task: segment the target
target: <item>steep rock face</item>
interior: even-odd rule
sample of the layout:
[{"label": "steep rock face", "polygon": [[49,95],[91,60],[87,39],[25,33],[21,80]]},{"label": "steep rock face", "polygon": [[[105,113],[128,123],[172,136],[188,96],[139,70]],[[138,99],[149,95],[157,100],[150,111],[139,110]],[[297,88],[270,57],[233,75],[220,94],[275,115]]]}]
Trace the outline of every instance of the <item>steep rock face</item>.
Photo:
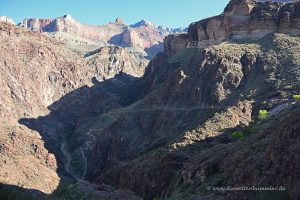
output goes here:
[{"label": "steep rock face", "polygon": [[[57,40],[51,39],[38,33],[22,30],[5,23],[1,23],[1,52],[2,61],[0,65],[2,69],[0,85],[3,90],[0,100],[1,104],[1,118],[9,120],[17,118],[21,116],[37,116],[44,112],[49,105],[60,98],[63,95],[83,85],[92,85],[91,79],[98,76],[100,80],[111,78],[120,72],[123,72],[133,76],[141,76],[148,61],[120,47],[103,47],[98,52],[83,59],[80,55],[70,50]],[[86,65],[90,67],[83,67]]]},{"label": "steep rock face", "polygon": [[33,30],[38,30],[46,33],[53,37],[54,37],[67,43],[85,45],[103,45],[107,44],[110,39],[116,35],[121,34],[125,26],[125,24],[120,20],[116,20],[116,22],[101,26],[93,26],[81,23],[77,21],[70,15],[66,15],[53,19],[40,19],[34,18],[22,20],[24,21],[19,24],[19,26]]},{"label": "steep rock face", "polygon": [[34,18],[25,20],[18,25],[33,30],[37,30],[48,33],[55,36],[55,37],[64,41],[69,41],[71,40],[81,44],[110,44],[127,47],[132,47],[144,50],[152,56],[164,49],[162,43],[164,37],[171,33],[184,32],[184,29],[173,29],[157,26],[144,20],[133,25],[129,26],[119,17],[115,22],[100,26],[94,26],[83,24],[75,20],[70,15],[66,15],[55,19],[38,19]]},{"label": "steep rock face", "polygon": [[121,33],[123,28],[126,25],[117,21],[104,26],[94,26],[83,24],[78,22],[69,15],[65,15],[55,19],[35,19],[37,18],[29,19],[25,19],[20,25],[21,27],[28,28],[32,30],[40,30],[44,32],[65,32],[71,35],[78,36],[78,37],[87,39],[95,42],[100,41],[107,41],[115,35]]},{"label": "steep rock face", "polygon": [[[133,75],[140,76],[147,62],[127,50],[120,47],[104,47],[90,55],[85,57],[71,50],[60,41],[46,36],[38,32],[23,29],[5,22],[0,22],[0,47],[1,51],[0,74],[0,86],[1,90],[0,101],[0,124],[1,140],[0,149],[1,169],[0,178],[2,183],[13,185],[29,189],[33,189],[48,193],[55,191],[64,177],[70,175],[65,166],[68,159],[65,148],[65,133],[77,123],[84,123],[94,116],[111,109],[119,107],[118,96],[114,94],[116,89],[123,91],[125,86],[134,79]],[[98,81],[111,79],[107,85]],[[37,118],[40,123],[34,123]],[[28,128],[21,126],[25,124]],[[14,174],[12,170],[17,170]],[[107,63],[109,67],[105,68]],[[115,75],[120,73],[119,77]],[[28,130],[32,129],[37,131]]]},{"label": "steep rock face", "polygon": [[188,43],[187,36],[186,34],[183,34],[179,35],[171,35],[167,36],[164,40],[164,51],[168,54],[175,54],[181,50],[187,47]]},{"label": "steep rock face", "polygon": [[143,74],[146,67],[149,61],[140,56],[128,51],[122,47],[114,46],[107,46],[99,49],[87,55],[88,60],[87,63],[88,66],[95,66],[94,71],[98,75],[94,77],[100,76],[106,74],[98,79],[104,79],[112,78],[117,74],[121,72],[137,77],[141,77]]},{"label": "steep rock face", "polygon": [[29,18],[31,19],[26,19],[20,24],[19,25],[27,29],[39,31],[42,31],[44,26],[45,27],[49,25],[49,24],[53,22],[53,20],[51,19],[45,19]]},{"label": "steep rock face", "polygon": [[17,185],[27,189],[34,189],[49,194],[56,190],[60,182],[60,178],[57,173],[57,164],[55,156],[49,152],[44,146],[44,143],[40,135],[36,132],[30,130],[22,125],[22,127],[11,124],[1,124],[0,131],[0,168],[1,166],[0,179],[2,184]]},{"label": "steep rock face", "polygon": [[[192,199],[198,197],[184,191],[183,187],[195,188],[195,194],[204,196],[196,185],[202,183],[198,181],[188,183],[185,173],[189,173],[187,163],[192,162],[194,155],[214,147],[221,152],[222,148],[216,147],[223,144],[228,146],[235,145],[248,158],[248,154],[244,151],[241,143],[236,144],[231,135],[234,131],[246,131],[253,120],[257,124],[257,114],[259,109],[268,109],[272,113],[280,113],[285,108],[291,108],[294,102],[290,98],[293,93],[297,93],[300,79],[297,48],[299,48],[299,38],[280,34],[275,35],[264,38],[258,42],[238,43],[223,43],[200,50],[188,48],[175,55],[159,54],[149,65],[144,76],[132,86],[132,93],[127,97],[131,100],[135,98],[130,106],[113,110],[99,116],[89,127],[81,126],[77,133],[80,137],[77,142],[72,145],[75,152],[87,131],[96,137],[86,153],[88,157],[88,166],[86,178],[97,183],[107,183],[132,190],[146,199],[152,199],[156,196],[173,199]],[[292,189],[295,185],[283,178],[279,178],[278,182]],[[297,166],[289,177],[294,180],[298,179]],[[252,181],[262,186],[262,180],[258,174]],[[208,173],[218,173],[209,171],[215,167],[214,162],[204,173],[203,178]],[[249,173],[241,168],[238,176],[242,179],[243,174]],[[287,151],[281,151],[279,160],[287,156]],[[272,180],[271,173],[266,169],[266,179]],[[259,125],[260,132],[266,134],[266,130]],[[231,169],[236,168],[239,162],[237,159]],[[211,183],[209,178],[200,186]],[[210,194],[215,198],[223,199],[216,194]],[[291,191],[288,195],[294,196],[296,191]],[[252,137],[248,137],[244,142],[250,142]],[[185,170],[184,174],[180,175],[181,169]],[[269,122],[274,126],[276,120]],[[201,178],[201,169],[197,174]],[[249,168],[256,168],[253,163]],[[190,177],[195,177],[192,171]],[[272,138],[272,134],[265,136]],[[292,90],[289,85],[294,85]],[[272,141],[268,145],[273,146]],[[294,60],[293,64],[289,60]],[[217,154],[214,158],[219,158]],[[235,183],[235,178],[231,183]]]},{"label": "steep rock face", "polygon": [[[253,70],[245,70],[241,61],[243,56],[247,57],[246,51],[251,52],[252,56],[259,53],[259,46],[255,45],[241,45],[241,50],[234,46],[224,44],[222,45],[211,48],[209,47],[202,50],[189,48],[182,51],[173,57],[166,54],[161,54],[151,61],[141,81],[136,85],[138,93],[133,95],[132,99],[137,98],[144,98],[147,93],[154,92],[158,89],[155,97],[148,100],[151,104],[156,105],[164,104],[173,105],[179,97],[183,97],[187,98],[187,101],[181,103],[184,105],[214,105],[218,104],[231,95],[234,90],[238,88],[245,78],[253,74]],[[255,73],[263,71],[262,63],[259,60],[250,62],[257,62],[258,68],[262,68]],[[226,48],[232,48],[231,55],[227,58],[222,56],[226,55]],[[230,65],[231,61],[235,64]],[[160,85],[164,82],[163,86]]]},{"label": "steep rock face", "polygon": [[1,54],[2,62],[0,63],[1,69],[1,86],[2,90],[1,99],[1,118],[4,120],[16,119],[22,116],[38,116],[46,111],[46,107],[59,98],[64,94],[81,85],[79,75],[79,70],[84,70],[80,64],[80,56],[73,52],[63,47],[63,44],[56,40],[54,40],[40,34],[29,31],[25,31],[8,24],[1,23],[1,31],[0,35],[1,43]]},{"label": "steep rock face", "polygon": [[[297,199],[299,196],[299,187],[294,183],[299,183],[300,169],[298,152],[300,147],[299,140],[300,127],[297,122],[300,116],[299,103],[298,103],[264,124],[266,127],[260,129],[256,126],[256,133],[252,132],[252,134],[248,140],[242,141],[235,143],[217,146],[199,153],[185,166],[182,172],[183,184],[197,185],[201,183],[210,187],[221,187],[225,185],[231,185],[251,187],[253,186],[260,187],[268,186],[290,188],[290,196],[287,191],[275,192],[267,194],[257,192],[256,195],[249,195],[251,199],[268,198],[272,199],[276,196],[282,199]],[[186,199],[192,198],[199,199],[247,199],[244,192],[223,192],[217,191],[211,193],[213,195],[199,194],[199,188],[197,194],[191,195]],[[280,128],[275,124],[281,123]],[[194,188],[191,193],[198,190]],[[180,190],[181,185],[176,189]],[[243,145],[243,150],[240,149]],[[174,197],[177,195],[174,192]]]},{"label": "steep rock face", "polygon": [[[1,158],[1,163],[8,163],[2,167],[1,182],[26,188],[39,190],[47,193],[51,193],[58,187],[60,180],[57,173],[60,157],[55,153],[59,152],[59,142],[58,137],[53,130],[48,130],[53,134],[47,136],[40,133],[38,134],[22,126],[17,122],[24,117],[37,117],[49,114],[48,106],[75,88],[89,83],[89,78],[80,78],[81,70],[80,56],[68,49],[60,42],[35,32],[24,30],[10,24],[0,22],[0,39],[1,43],[0,47],[1,51],[0,74],[1,79],[0,84],[1,89],[0,106],[0,112],[1,120],[0,128],[1,134],[5,139],[3,144],[6,150]],[[43,140],[46,143],[44,148]],[[40,139],[42,134],[43,141]],[[51,145],[48,141],[52,141]]]},{"label": "steep rock face", "polygon": [[[299,17],[297,13],[299,13],[299,3],[281,3],[269,1],[265,3],[259,2],[252,0],[231,0],[225,9],[223,14],[196,22],[191,24],[188,30],[187,40],[184,41],[188,44],[184,47],[197,47],[201,48],[216,44],[229,39],[254,39],[256,40],[262,38],[268,34],[277,32],[295,35],[299,35],[300,34],[298,21]],[[181,50],[177,48],[172,49],[172,40],[168,39],[164,41],[167,51],[172,52],[172,51],[177,52]],[[181,36],[172,36],[176,40],[180,40]]]}]

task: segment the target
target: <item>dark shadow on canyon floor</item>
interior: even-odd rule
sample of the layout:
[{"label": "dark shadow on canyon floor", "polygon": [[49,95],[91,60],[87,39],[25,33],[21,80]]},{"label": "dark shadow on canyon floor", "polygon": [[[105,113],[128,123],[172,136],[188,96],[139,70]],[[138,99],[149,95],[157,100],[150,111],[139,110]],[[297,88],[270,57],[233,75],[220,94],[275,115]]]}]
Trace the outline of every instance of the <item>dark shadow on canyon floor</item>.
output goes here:
[{"label": "dark shadow on canyon floor", "polygon": [[[75,177],[68,173],[64,165],[66,157],[63,155],[61,147],[62,143],[76,127],[78,123],[83,123],[109,110],[121,107],[121,103],[120,101],[128,88],[137,78],[127,74],[120,72],[120,74],[115,75],[115,77],[100,82],[94,77],[92,80],[93,86],[84,86],[74,90],[66,94],[48,107],[50,113],[45,116],[41,116],[37,118],[23,118],[19,120],[19,123],[26,126],[31,129],[37,131],[42,137],[46,149],[51,153],[55,155],[58,165],[57,173],[58,173],[61,179],[60,185],[55,193],[63,191],[66,186],[66,183],[75,183]],[[30,197],[50,197],[50,196],[37,190],[25,189],[24,188],[12,185],[0,184],[0,199],[31,199]]]},{"label": "dark shadow on canyon floor", "polygon": [[[95,78],[92,78],[93,86],[90,87],[86,86],[79,88],[67,94],[49,106],[50,114],[36,118],[24,118],[19,120],[19,123],[24,125],[33,130],[39,132],[42,138],[45,143],[45,147],[49,152],[54,154],[58,162],[58,174],[62,180],[57,190],[53,194],[48,195],[36,190],[30,190],[15,186],[5,185],[0,185],[0,199],[29,199],[30,196],[39,198],[44,197],[56,198],[58,196],[63,195],[67,184],[76,182],[75,177],[66,170],[64,163],[66,158],[61,149],[61,145],[64,140],[69,140],[69,136],[79,125],[86,124],[89,126],[88,122],[98,116],[111,110],[121,108],[128,105],[123,103],[127,96],[128,92],[137,79],[127,74],[122,73],[112,78],[99,83]],[[163,166],[152,173],[153,178],[162,179],[166,183],[170,183],[163,186],[147,191],[144,196],[145,199],[153,199],[158,193],[165,197],[169,195],[172,188],[172,179],[179,172],[192,154],[219,144],[224,144],[232,142],[228,136],[233,130],[240,127],[233,127],[232,129],[224,130],[224,134],[185,146],[173,152],[166,152],[162,161]],[[122,134],[118,134],[118,126],[122,127],[122,120],[126,119],[129,121],[138,121],[138,117],[152,118],[156,115],[159,120],[162,115],[166,119],[165,122],[173,123],[174,131],[179,139],[187,130],[192,130],[207,119],[212,117],[216,113],[226,109],[218,108],[217,109],[184,111],[184,110],[175,111],[157,110],[149,112],[144,110],[142,111],[137,111],[138,114],[127,113],[123,115],[115,122],[106,128],[106,132],[114,132],[116,138],[122,139]],[[166,135],[160,140],[156,141],[159,136],[159,132],[164,132],[164,130],[156,131],[155,126],[156,122],[151,119],[145,124],[141,124],[142,128],[138,131],[137,137],[144,137],[144,141],[148,140],[149,144],[140,152],[133,156],[129,157],[123,151],[128,148],[129,152],[131,147],[125,146],[132,143],[121,144],[117,152],[121,162],[124,156],[128,160],[141,156],[147,155],[148,152],[153,152],[167,145],[170,135]],[[122,188],[122,185],[118,185],[112,177],[118,175],[114,174],[106,173],[106,177],[103,177],[106,183]],[[232,106],[239,100],[236,97],[235,101],[223,102],[224,105]],[[89,175],[88,180],[92,177],[96,177],[100,173]],[[182,119],[181,124],[175,124],[177,119]],[[136,130],[131,129],[134,135]],[[133,103],[136,101],[127,101]],[[22,198],[17,197],[21,195]],[[99,144],[101,145],[101,139]]]},{"label": "dark shadow on canyon floor", "polygon": [[[53,196],[55,198],[59,195],[64,194],[67,184],[75,183],[77,178],[66,171],[64,163],[66,162],[66,158],[61,149],[62,142],[68,138],[69,134],[75,130],[78,124],[83,124],[96,117],[111,110],[121,108],[126,97],[127,91],[131,89],[137,78],[131,76],[124,73],[120,73],[113,78],[100,82],[95,78],[92,79],[93,86],[84,86],[66,94],[48,107],[50,113],[45,116],[41,116],[37,118],[23,118],[19,120],[19,123],[24,125],[33,130],[37,131],[42,137],[42,139],[45,143],[45,148],[51,153],[55,155],[58,165],[58,169],[57,171],[61,179],[60,185],[54,193],[50,195],[45,194],[40,191],[31,189],[26,189],[18,186],[1,184],[0,187],[0,199],[31,199],[44,197],[48,198]],[[187,158],[181,155],[174,155],[173,159],[183,163]],[[157,143],[146,149],[151,151],[166,144],[164,143]],[[151,115],[166,112],[164,111],[156,111],[153,113],[148,113]],[[166,174],[170,175],[177,172],[173,171],[166,172]],[[182,168],[182,164],[181,164],[176,167]],[[184,128],[179,132],[183,132]]]},{"label": "dark shadow on canyon floor", "polygon": [[[132,90],[133,86],[138,79],[124,73],[120,73],[113,78],[100,82],[95,78],[92,79],[93,86],[84,86],[66,94],[48,107],[50,113],[45,116],[41,116],[37,118],[23,118],[19,120],[19,123],[24,125],[33,130],[38,131],[45,143],[45,148],[56,157],[58,165],[58,173],[61,179],[61,182],[57,190],[50,196],[39,191],[35,190],[28,190],[17,186],[3,185],[0,186],[1,195],[7,199],[21,199],[14,196],[16,192],[26,199],[31,195],[34,197],[54,197],[63,193],[67,184],[76,182],[76,177],[69,173],[65,167],[66,157],[63,153],[61,148],[62,142],[69,139],[69,135],[81,124],[83,124],[96,117],[111,110],[120,108],[124,106],[128,106],[127,102],[135,103],[135,101],[125,99],[132,97],[127,95],[129,90]],[[183,164],[187,159],[184,154],[178,153],[171,153],[170,162],[172,166],[168,165],[164,172],[171,178],[175,175],[176,171],[182,168]],[[145,129],[146,138],[153,142],[156,136],[152,134],[152,122],[149,122],[149,129]],[[144,151],[152,151],[167,144],[159,141],[147,147]],[[200,124],[199,120],[198,123],[194,125],[178,128],[177,132],[183,133],[186,129],[195,127]],[[179,119],[183,115],[192,116],[200,111],[185,112],[181,111],[179,114]],[[163,115],[167,112],[163,110],[158,110],[147,114],[151,115]],[[198,116],[202,121],[214,114],[212,113],[203,118],[202,116]],[[106,129],[110,130],[117,125],[115,123]],[[171,170],[173,165],[176,161],[176,169]],[[140,113],[142,116],[145,111],[141,111]],[[218,109],[213,112],[221,111]],[[126,115],[120,118],[126,118]],[[145,199],[151,199],[147,197]]]},{"label": "dark shadow on canyon floor", "polygon": [[[93,86],[84,86],[74,90],[71,92],[66,94],[57,101],[50,105],[48,108],[50,112],[48,115],[36,118],[23,118],[19,120],[19,123],[24,125],[33,130],[39,132],[45,142],[45,146],[50,152],[54,154],[59,161],[59,164],[63,163],[57,144],[60,145],[59,141],[61,140],[65,133],[72,132],[76,127],[78,123],[83,123],[94,117],[111,109],[117,108],[121,106],[119,101],[125,93],[127,88],[136,78],[121,72],[113,78],[100,82],[95,78],[92,79]],[[65,170],[57,170],[60,172]]]}]

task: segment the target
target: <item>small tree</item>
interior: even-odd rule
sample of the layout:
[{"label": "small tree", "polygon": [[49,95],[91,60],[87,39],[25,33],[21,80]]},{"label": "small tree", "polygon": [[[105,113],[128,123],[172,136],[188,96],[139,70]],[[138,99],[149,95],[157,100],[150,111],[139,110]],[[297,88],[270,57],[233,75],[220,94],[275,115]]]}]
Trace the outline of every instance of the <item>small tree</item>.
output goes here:
[{"label": "small tree", "polygon": [[296,101],[300,101],[300,94],[296,95],[293,95],[293,99]]},{"label": "small tree", "polygon": [[260,120],[264,120],[269,118],[269,112],[266,110],[259,110],[259,114],[258,117]]},{"label": "small tree", "polygon": [[232,133],[232,137],[235,141],[240,140],[245,138],[245,136],[243,132],[237,131],[235,131]]}]

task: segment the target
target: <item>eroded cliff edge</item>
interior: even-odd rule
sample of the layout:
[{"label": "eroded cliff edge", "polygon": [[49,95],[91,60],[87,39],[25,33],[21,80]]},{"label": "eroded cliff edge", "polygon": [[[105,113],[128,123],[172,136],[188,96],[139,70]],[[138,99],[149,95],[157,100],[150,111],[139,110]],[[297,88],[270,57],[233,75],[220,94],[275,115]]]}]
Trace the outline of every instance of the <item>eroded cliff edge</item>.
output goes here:
[{"label": "eroded cliff edge", "polygon": [[189,26],[187,34],[173,35],[167,36],[164,42],[165,51],[171,53],[175,53],[185,48],[197,47],[202,48],[212,45],[218,44],[226,40],[248,40],[246,39],[256,40],[260,39],[271,33],[277,32],[278,33],[283,33],[291,35],[300,35],[300,27],[298,22],[300,18],[300,3],[284,3],[268,1],[269,2],[258,2],[254,0],[231,0],[222,14],[193,23]]}]

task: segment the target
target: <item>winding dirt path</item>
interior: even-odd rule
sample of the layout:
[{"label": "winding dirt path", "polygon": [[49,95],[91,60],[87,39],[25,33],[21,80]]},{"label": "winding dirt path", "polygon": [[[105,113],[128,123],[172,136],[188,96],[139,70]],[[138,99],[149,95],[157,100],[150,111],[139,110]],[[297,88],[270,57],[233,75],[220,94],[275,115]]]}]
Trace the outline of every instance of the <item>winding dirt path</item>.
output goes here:
[{"label": "winding dirt path", "polygon": [[61,144],[61,151],[66,160],[66,162],[64,164],[65,169],[68,174],[72,176],[72,177],[78,181],[78,177],[74,174],[71,172],[70,167],[72,158],[68,151],[66,149],[66,142],[64,137],[62,137],[63,140]]},{"label": "winding dirt path", "polygon": [[[70,154],[66,150],[65,145],[66,147],[66,142],[64,138],[61,146],[61,150],[66,159],[65,167],[67,172],[68,173],[78,181],[83,181],[87,173],[88,160],[86,156],[85,151],[89,151],[93,148],[92,146],[94,141],[96,141],[96,136],[91,132],[101,130],[103,129],[98,129],[90,128],[85,134],[89,139],[85,140],[84,144],[80,147],[80,153],[82,154],[82,158],[84,162],[84,168],[82,176],[80,178],[75,174],[72,173],[70,169],[70,165],[72,158]],[[133,110],[127,110],[123,108],[117,110],[113,110],[109,113],[104,113],[103,115],[110,117],[113,121],[117,121],[117,118],[112,115],[115,113],[137,113],[141,112],[162,111],[189,111],[200,110],[215,109],[219,109],[230,108],[231,106],[212,107],[200,106],[197,106],[193,107],[186,108],[166,107],[156,107],[147,109]],[[273,116],[285,109],[292,104],[294,103],[292,102],[287,102],[278,105],[274,108],[269,111],[270,115]]]},{"label": "winding dirt path", "polygon": [[82,157],[84,161],[84,170],[81,178],[80,178],[82,181],[85,177],[87,172],[87,159],[83,151],[83,149],[81,146],[80,151],[82,155]]},{"label": "winding dirt path", "polygon": [[270,116],[274,116],[278,114],[282,111],[289,107],[289,106],[294,104],[297,102],[285,102],[287,103],[283,103],[276,106],[269,111]]},{"label": "winding dirt path", "polygon": [[[96,136],[92,134],[91,133],[91,132],[99,130],[102,130],[100,129],[96,129],[90,128],[85,134],[85,135],[91,137],[89,138],[93,138],[91,140],[87,140],[84,142],[84,146],[82,147],[80,147],[80,151],[82,155],[84,162],[84,169],[83,174],[81,178],[82,181],[85,177],[87,173],[88,163],[88,159],[87,159],[85,154],[84,151],[88,151],[92,149],[93,147],[92,145],[95,140],[96,142]],[[115,121],[117,120],[115,117]]]}]

